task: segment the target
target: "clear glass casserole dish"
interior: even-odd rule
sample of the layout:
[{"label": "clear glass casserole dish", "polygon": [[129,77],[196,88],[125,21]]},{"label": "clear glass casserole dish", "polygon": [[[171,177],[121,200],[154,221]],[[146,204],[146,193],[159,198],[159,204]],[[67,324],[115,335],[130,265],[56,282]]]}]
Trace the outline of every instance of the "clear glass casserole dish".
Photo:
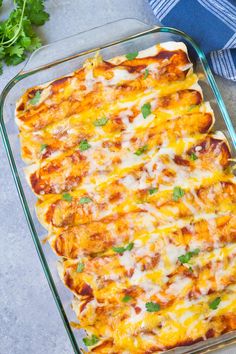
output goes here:
[{"label": "clear glass casserole dish", "polygon": [[[32,55],[23,70],[14,78],[10,81],[1,94],[0,101],[1,132],[15,182],[35,245],[47,279],[62,319],[72,344],[75,353],[80,353],[79,347],[83,347],[81,339],[84,333],[72,329],[70,322],[76,321],[76,317],[70,306],[72,294],[67,290],[60,280],[57,272],[56,263],[57,258],[53,253],[48,244],[42,246],[42,240],[45,235],[45,230],[38,221],[34,209],[36,199],[26,182],[23,170],[24,164],[21,158],[18,131],[14,118],[16,100],[30,87],[50,81],[67,74],[80,67],[86,58],[93,56],[97,49],[106,60],[115,56],[147,48],[157,43],[169,41],[183,41],[187,45],[191,61],[194,62],[195,70],[200,76],[199,82],[203,90],[205,100],[210,101],[216,117],[215,129],[222,130],[227,137],[232,149],[232,155],[236,154],[236,134],[220,93],[210,70],[204,54],[191,38],[182,32],[175,29],[164,27],[152,27],[134,19],[124,19],[79,34],[51,44],[41,48]],[[167,351],[171,353],[204,353],[236,342],[236,333],[232,332],[215,339],[209,339],[190,346]]]}]

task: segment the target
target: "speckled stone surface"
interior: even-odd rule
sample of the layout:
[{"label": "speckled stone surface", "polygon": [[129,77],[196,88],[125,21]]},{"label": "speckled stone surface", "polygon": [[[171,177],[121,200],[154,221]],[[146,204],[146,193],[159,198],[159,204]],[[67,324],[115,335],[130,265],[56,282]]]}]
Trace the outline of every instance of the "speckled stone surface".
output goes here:
[{"label": "speckled stone surface", "polygon": [[[30,235],[11,174],[9,165],[1,141],[0,146],[0,188],[1,192],[0,203],[0,280],[0,354],[72,354],[73,351],[50,291]],[[45,43],[49,43],[53,41],[117,19],[131,17],[139,18],[148,23],[155,23],[155,19],[148,4],[145,0],[46,0],[47,8],[51,15],[50,21],[39,30]],[[236,100],[236,84],[217,77],[217,81],[230,113],[236,124],[236,112],[234,107]],[[21,65],[16,68],[6,68],[0,79],[0,92],[5,85],[20,69]],[[236,354],[236,347],[231,347],[218,353]],[[10,2],[6,1],[1,16],[6,14],[10,7]]]}]

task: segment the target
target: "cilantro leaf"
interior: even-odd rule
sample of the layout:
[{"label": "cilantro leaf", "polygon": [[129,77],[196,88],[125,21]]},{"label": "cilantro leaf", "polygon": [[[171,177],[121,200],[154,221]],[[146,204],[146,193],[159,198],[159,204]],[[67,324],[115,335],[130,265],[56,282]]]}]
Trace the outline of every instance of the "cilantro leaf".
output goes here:
[{"label": "cilantro leaf", "polygon": [[99,338],[97,336],[93,335],[90,337],[83,338],[83,341],[86,346],[92,346],[98,343],[99,342]]},{"label": "cilantro leaf", "polygon": [[34,94],[36,95],[28,102],[32,105],[37,105],[39,102],[41,97],[41,93],[42,92],[38,91]]},{"label": "cilantro leaf", "polygon": [[31,43],[31,38],[27,36],[25,36],[20,39],[20,43],[23,48],[28,49],[30,47]]},{"label": "cilantro leaf", "polygon": [[135,59],[138,55],[139,54],[138,51],[137,51],[130,53],[126,54],[126,58],[129,60],[131,60]]},{"label": "cilantro leaf", "polygon": [[158,190],[158,188],[150,188],[149,191],[149,195],[151,195],[155,194]]},{"label": "cilantro leaf", "polygon": [[79,201],[79,204],[87,204],[91,202],[93,200],[91,198],[87,197],[81,197]]},{"label": "cilantro leaf", "polygon": [[160,305],[157,303],[151,302],[147,302],[145,305],[147,311],[150,312],[158,312],[160,309]]},{"label": "cilantro leaf", "polygon": [[80,151],[84,151],[90,148],[91,146],[88,142],[87,140],[82,140],[79,145],[79,147]]},{"label": "cilantro leaf", "polygon": [[195,250],[188,252],[184,255],[179,256],[178,259],[182,264],[188,263],[190,260],[194,255],[198,255],[200,251],[199,249],[195,249]]},{"label": "cilantro leaf", "polygon": [[62,199],[66,201],[71,202],[73,198],[69,193],[65,193],[63,194],[62,195]]},{"label": "cilantro leaf", "polygon": [[130,243],[125,247],[117,247],[113,246],[112,249],[113,251],[120,254],[125,252],[126,251],[131,251],[133,249],[134,245],[134,243],[132,242]]},{"label": "cilantro leaf", "polygon": [[221,299],[220,297],[216,297],[213,301],[209,303],[209,308],[213,310],[216,310],[217,309],[219,304],[220,304],[221,300]]},{"label": "cilantro leaf", "polygon": [[151,105],[148,101],[148,103],[146,103],[141,107],[141,111],[144,119],[146,119],[151,113]]},{"label": "cilantro leaf", "polygon": [[15,55],[19,57],[23,57],[22,56],[24,52],[24,48],[19,44],[16,44],[12,46],[9,49],[9,51],[7,51],[9,54],[11,56]]},{"label": "cilantro leaf", "polygon": [[28,49],[31,53],[32,52],[37,49],[41,47],[42,44],[40,38],[36,36],[32,38],[31,39],[31,43]]},{"label": "cilantro leaf", "polygon": [[26,59],[26,57],[27,56],[23,55],[20,57],[19,57],[16,55],[11,55],[13,56],[7,55],[4,58],[5,62],[8,66],[13,65],[13,66],[17,65]]},{"label": "cilantro leaf", "polygon": [[97,127],[106,125],[107,121],[108,123],[108,118],[104,117],[101,118],[96,120],[95,120],[93,124],[95,125],[93,126],[97,126]]},{"label": "cilantro leaf", "polygon": [[173,195],[173,200],[176,201],[177,201],[184,196],[185,192],[184,191],[181,187],[177,186],[175,188],[174,186]]},{"label": "cilantro leaf", "polygon": [[149,146],[145,145],[144,146],[138,149],[134,154],[138,156],[139,156],[145,152],[147,151],[148,147]]},{"label": "cilantro leaf", "polygon": [[40,152],[42,153],[47,147],[49,145],[45,144],[42,144],[40,148]]},{"label": "cilantro leaf", "polygon": [[132,242],[128,244],[126,248],[127,251],[129,251],[133,249],[134,245],[134,243]]},{"label": "cilantro leaf", "polygon": [[146,69],[145,68],[144,75],[143,79],[145,80],[148,76],[149,75],[149,71],[150,70]]},{"label": "cilantro leaf", "polygon": [[85,266],[83,262],[79,262],[77,267],[76,272],[81,273],[83,271]]},{"label": "cilantro leaf", "polygon": [[0,47],[0,59],[3,59],[5,55],[4,49],[1,45]]},{"label": "cilantro leaf", "polygon": [[45,13],[44,1],[42,0],[27,0],[25,11],[26,16],[28,17],[31,23],[37,26],[41,26],[42,25],[48,20],[49,20],[49,15],[46,11]]},{"label": "cilantro leaf", "polygon": [[198,158],[195,153],[191,153],[190,158],[191,161],[194,161],[198,159]]},{"label": "cilantro leaf", "polygon": [[122,298],[122,302],[126,303],[130,301],[132,298],[131,296],[127,295],[126,295]]},{"label": "cilantro leaf", "polygon": [[112,249],[113,251],[120,254],[120,253],[124,253],[126,249],[124,248],[126,247],[117,247],[113,246]]}]

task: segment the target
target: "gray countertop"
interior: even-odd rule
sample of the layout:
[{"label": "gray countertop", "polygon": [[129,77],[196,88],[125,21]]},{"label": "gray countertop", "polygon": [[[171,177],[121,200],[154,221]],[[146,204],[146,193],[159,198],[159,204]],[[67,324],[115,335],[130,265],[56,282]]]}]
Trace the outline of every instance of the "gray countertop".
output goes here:
[{"label": "gray countertop", "polygon": [[[7,158],[1,141],[0,146],[0,184],[1,188],[0,209],[0,227],[1,231],[0,250],[0,354],[72,354],[73,352],[68,338],[50,291],[31,238],[13,180]],[[47,0],[46,4],[51,16],[50,21],[43,26],[39,31],[45,43],[49,43],[53,41],[117,19],[131,17],[139,18],[148,23],[155,23],[155,19],[146,0]],[[236,113],[233,106],[236,101],[236,85],[220,78],[216,78],[224,99],[232,118],[236,121]],[[13,68],[6,68],[0,79],[0,92],[5,85],[21,68],[23,64]],[[236,352],[236,348],[230,347],[218,353],[227,353],[232,354]],[[7,13],[10,1],[5,4],[3,13]]]}]

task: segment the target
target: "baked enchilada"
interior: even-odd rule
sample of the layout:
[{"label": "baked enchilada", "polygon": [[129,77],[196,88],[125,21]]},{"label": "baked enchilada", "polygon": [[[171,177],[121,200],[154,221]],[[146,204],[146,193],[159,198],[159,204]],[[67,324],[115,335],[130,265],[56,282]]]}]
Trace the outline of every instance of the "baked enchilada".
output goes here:
[{"label": "baked enchilada", "polygon": [[16,109],[16,120],[20,133],[22,157],[26,164],[25,172],[28,183],[37,197],[36,212],[41,223],[48,231],[47,239],[53,250],[59,257],[58,267],[59,275],[65,285],[73,294],[72,307],[78,319],[73,327],[86,329],[87,337],[83,339],[90,352],[116,354],[141,354],[158,353],[180,346],[189,345],[236,329],[236,184],[229,145],[223,133],[214,130],[214,113],[209,103],[205,101],[185,45],[177,42],[165,42],[147,49],[106,60],[97,55],[85,62],[83,67],[73,73],[49,83],[28,89],[18,101]]}]

